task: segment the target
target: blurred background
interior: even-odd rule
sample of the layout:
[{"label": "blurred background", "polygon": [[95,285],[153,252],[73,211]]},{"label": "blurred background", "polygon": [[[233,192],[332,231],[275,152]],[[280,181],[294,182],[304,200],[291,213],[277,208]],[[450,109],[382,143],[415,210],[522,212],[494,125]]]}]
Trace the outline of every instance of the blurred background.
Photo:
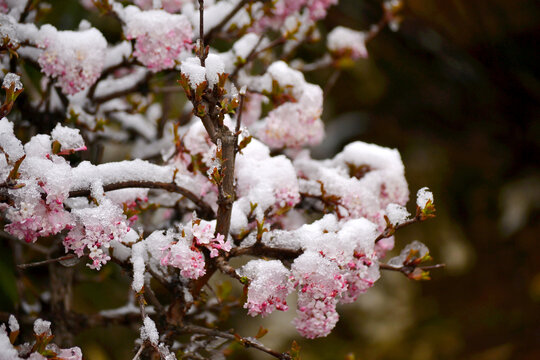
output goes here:
[{"label": "blurred background", "polygon": [[[290,323],[294,312],[272,315],[263,321],[270,331],[262,341],[281,350],[287,349],[294,338],[301,347],[302,359],[439,359],[540,359],[540,243],[538,238],[540,206],[540,3],[535,0],[406,0],[400,31],[393,32],[386,28],[368,44],[369,58],[343,70],[326,96],[324,117],[329,139],[313,152],[320,157],[332,156],[350,141],[359,140],[399,149],[404,161],[411,194],[426,185],[434,192],[438,215],[435,219],[399,231],[396,237],[396,252],[415,239],[427,244],[436,262],[447,264],[447,268],[432,272],[432,281],[414,282],[397,273],[384,273],[382,279],[354,304],[340,307],[341,319],[333,333],[325,339],[302,340]],[[101,308],[124,305],[129,282],[118,270],[109,265],[99,275],[105,281],[79,285],[75,292],[77,308],[83,312]],[[118,326],[105,329],[91,329],[76,338],[90,359],[129,359],[136,332]],[[381,2],[373,0],[341,0],[339,5],[333,7],[319,29],[324,33],[338,25],[365,31],[382,17]],[[64,29],[73,29],[85,15],[78,1],[51,1],[53,10],[42,22],[51,22]],[[9,255],[3,252],[0,273],[3,292],[2,311],[10,311],[13,289]],[[307,80],[325,87],[335,70],[329,69],[307,74]],[[261,321],[242,317],[236,328],[242,335],[255,333]],[[93,14],[89,20],[103,29],[110,25],[110,40],[115,39],[117,27]],[[301,56],[316,58],[324,49],[320,44],[301,47]],[[241,351],[234,354],[235,359],[263,359],[259,353]],[[108,294],[106,304],[96,293]]]}]

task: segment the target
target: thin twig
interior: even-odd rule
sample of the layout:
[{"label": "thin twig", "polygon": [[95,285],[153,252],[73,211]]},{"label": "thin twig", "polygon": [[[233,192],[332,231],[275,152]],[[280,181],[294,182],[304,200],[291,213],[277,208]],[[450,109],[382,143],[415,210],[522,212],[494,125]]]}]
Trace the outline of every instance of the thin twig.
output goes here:
[{"label": "thin twig", "polygon": [[60,257],[36,262],[25,264],[19,264],[16,266],[20,269],[24,269],[23,270],[28,268],[40,266],[54,263],[58,262],[72,259],[76,257],[76,255],[74,254],[70,254]]},{"label": "thin twig", "polygon": [[242,345],[246,348],[251,347],[257,349],[266,353],[278,359],[283,360],[292,360],[290,354],[286,353],[280,353],[269,348],[257,342],[255,342],[247,338],[241,337],[236,334],[222,331],[215,329],[211,329],[199,326],[193,325],[185,325],[179,329],[182,331],[189,333],[193,333],[216,337],[220,337],[226,339],[238,341]]},{"label": "thin twig", "polygon": [[140,358],[139,357],[144,349],[145,348],[145,344],[143,343],[140,347],[136,354],[135,355],[132,360],[136,360]]},{"label": "thin twig", "polygon": [[210,43],[214,35],[220,31],[244,6],[252,0],[242,0],[214,27],[204,36],[204,39],[205,43]]}]

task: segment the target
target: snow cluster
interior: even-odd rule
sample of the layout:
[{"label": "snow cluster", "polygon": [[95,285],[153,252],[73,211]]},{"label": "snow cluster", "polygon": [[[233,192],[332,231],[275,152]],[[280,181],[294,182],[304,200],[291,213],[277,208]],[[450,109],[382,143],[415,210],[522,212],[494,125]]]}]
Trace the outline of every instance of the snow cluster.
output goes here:
[{"label": "snow cluster", "polygon": [[104,65],[105,53],[107,46],[107,41],[97,29],[93,28],[82,31],[59,31],[51,25],[46,24],[40,28],[38,38],[38,46],[44,50],[39,57],[38,61],[42,71],[49,77],[56,78],[62,90],[66,94],[73,95],[89,87],[97,80],[100,75]]},{"label": "snow cluster", "polygon": [[339,55],[349,55],[354,60],[367,57],[367,50],[365,44],[365,33],[340,26],[338,26],[329,33],[327,39],[327,48],[333,53]]},{"label": "snow cluster", "polygon": [[185,59],[182,63],[180,68],[182,73],[189,79],[190,86],[195,89],[200,84],[207,80],[209,88],[213,88],[219,81],[219,75],[225,73],[225,64],[219,55],[215,54],[209,54],[205,61],[205,67],[202,68],[199,57],[192,57]]},{"label": "snow cluster", "polygon": [[305,180],[300,180],[300,188],[302,192],[306,192],[321,197],[321,181],[324,185],[324,189],[328,195],[334,195],[340,197],[338,210],[341,216],[348,218],[357,218],[364,217],[377,224],[381,231],[386,227],[384,217],[388,205],[392,203],[403,206],[407,202],[409,194],[407,183],[404,174],[404,167],[398,151],[362,142],[355,142],[346,146],[343,151],[330,160],[316,161],[300,155],[294,163],[297,170],[304,175]]},{"label": "snow cluster", "polygon": [[233,206],[231,225],[231,233],[239,233],[247,228],[247,218],[251,211],[252,206],[256,206],[254,215],[261,222],[266,211],[274,213],[281,209],[294,207],[300,200],[299,188],[294,168],[290,160],[283,155],[271,157],[269,147],[256,140],[252,140],[236,159],[235,175],[237,186],[237,200]]},{"label": "snow cluster", "polygon": [[417,193],[417,198],[416,202],[417,206],[421,209],[425,208],[428,202],[431,202],[433,205],[434,198],[432,192],[426,187],[419,189]]},{"label": "snow cluster", "polygon": [[141,338],[141,339],[146,340],[147,340],[154,345],[157,345],[159,341],[159,334],[157,330],[156,326],[154,322],[150,317],[146,316],[143,321],[143,325],[140,330]]},{"label": "snow cluster", "polygon": [[192,27],[188,19],[184,15],[178,14],[171,14],[162,10],[155,10],[141,11],[137,6],[130,6],[123,8],[120,5],[113,7],[125,24],[124,31],[127,39],[135,39],[135,49],[134,54],[140,62],[153,72],[157,72],[165,69],[169,69],[174,67],[181,53],[190,49],[193,36],[193,32]]},{"label": "snow cluster", "polygon": [[12,73],[7,73],[4,77],[2,85],[3,88],[9,89],[13,86],[13,91],[18,91],[23,89],[23,85],[20,79],[20,76],[16,74]]}]

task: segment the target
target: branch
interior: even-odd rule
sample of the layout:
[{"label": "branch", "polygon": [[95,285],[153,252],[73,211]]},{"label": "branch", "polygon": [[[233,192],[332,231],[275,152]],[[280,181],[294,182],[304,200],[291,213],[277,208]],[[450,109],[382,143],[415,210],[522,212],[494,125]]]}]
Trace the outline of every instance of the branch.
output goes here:
[{"label": "branch", "polygon": [[204,36],[204,42],[206,43],[210,43],[214,35],[220,31],[244,6],[252,0],[242,0],[214,27]]},{"label": "branch", "polygon": [[262,256],[285,260],[285,259],[290,260],[294,259],[302,254],[302,250],[298,250],[282,248],[275,248],[266,246],[266,245],[259,244],[249,247],[238,247],[234,248],[229,252],[229,256],[232,257],[247,255],[256,256]]},{"label": "branch", "polygon": [[25,264],[19,264],[16,266],[20,269],[24,269],[23,270],[28,268],[40,266],[54,263],[58,262],[72,259],[76,257],[76,255],[74,254],[70,254],[60,257],[36,262]]},{"label": "branch", "polygon": [[257,341],[256,342],[248,338],[240,337],[239,335],[214,329],[211,329],[194,325],[185,325],[178,330],[183,332],[200,334],[209,336],[218,337],[226,339],[238,341],[240,344],[246,348],[254,348],[273,356],[278,359],[283,360],[292,360],[291,356],[287,353],[280,353],[273,350],[265,346]]},{"label": "branch", "polygon": [[[137,188],[160,189],[170,192],[178,193],[195,203],[201,212],[200,216],[205,219],[213,218],[214,214],[212,208],[204,201],[197,196],[192,192],[174,183],[157,182],[147,181],[126,181],[122,182],[104,185],[103,188],[105,192],[121,189],[130,188]],[[70,190],[69,197],[86,197],[91,195],[90,189],[84,189],[71,191]]]},{"label": "branch", "polygon": [[422,220],[418,214],[413,218],[408,220],[395,226],[388,227],[375,239],[375,243],[376,243],[385,238],[392,236],[395,232],[397,230],[412,224],[422,221]]}]

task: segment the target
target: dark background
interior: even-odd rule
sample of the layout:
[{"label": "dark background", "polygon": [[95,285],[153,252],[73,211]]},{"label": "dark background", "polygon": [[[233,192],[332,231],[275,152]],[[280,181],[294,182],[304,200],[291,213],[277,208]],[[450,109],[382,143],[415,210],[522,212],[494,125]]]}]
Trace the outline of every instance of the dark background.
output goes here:
[{"label": "dark background", "polygon": [[[292,326],[270,317],[268,340],[283,351],[294,338],[301,344],[303,359],[344,359],[347,353],[354,353],[357,359],[540,359],[540,245],[539,241],[540,175],[539,167],[540,111],[540,6],[536,0],[407,0],[403,15],[404,19],[398,32],[385,29],[368,44],[369,57],[344,70],[327,95],[324,117],[330,139],[314,153],[327,158],[354,139],[399,149],[404,161],[412,197],[419,187],[429,186],[434,193],[438,216],[431,221],[398,231],[396,245],[397,250],[414,239],[426,242],[437,262],[447,263],[447,269],[433,272],[430,282],[413,282],[398,274],[387,274],[355,304],[340,308],[341,320],[329,338],[310,341],[280,329]],[[109,264],[102,272],[103,284],[80,285],[76,291],[79,310],[89,310],[124,304],[130,282]],[[130,358],[135,332],[117,327],[90,330],[77,338],[89,359]],[[382,16],[380,1],[341,0],[339,6],[333,7],[320,29],[324,33],[338,24],[365,31]],[[84,14],[77,1],[52,1],[53,10],[45,20],[65,29],[74,29]],[[13,291],[9,254],[3,251],[0,278],[3,289],[2,311],[10,311]],[[308,80],[325,86],[333,70],[328,69],[307,75]],[[102,29],[110,27],[109,40],[116,38],[117,27],[93,14],[89,19]],[[322,48],[311,45],[300,49],[301,55],[315,57]],[[237,358],[261,358],[258,353],[239,352]],[[244,335],[250,325],[241,321],[236,328]],[[95,293],[107,294],[106,300]]]}]

